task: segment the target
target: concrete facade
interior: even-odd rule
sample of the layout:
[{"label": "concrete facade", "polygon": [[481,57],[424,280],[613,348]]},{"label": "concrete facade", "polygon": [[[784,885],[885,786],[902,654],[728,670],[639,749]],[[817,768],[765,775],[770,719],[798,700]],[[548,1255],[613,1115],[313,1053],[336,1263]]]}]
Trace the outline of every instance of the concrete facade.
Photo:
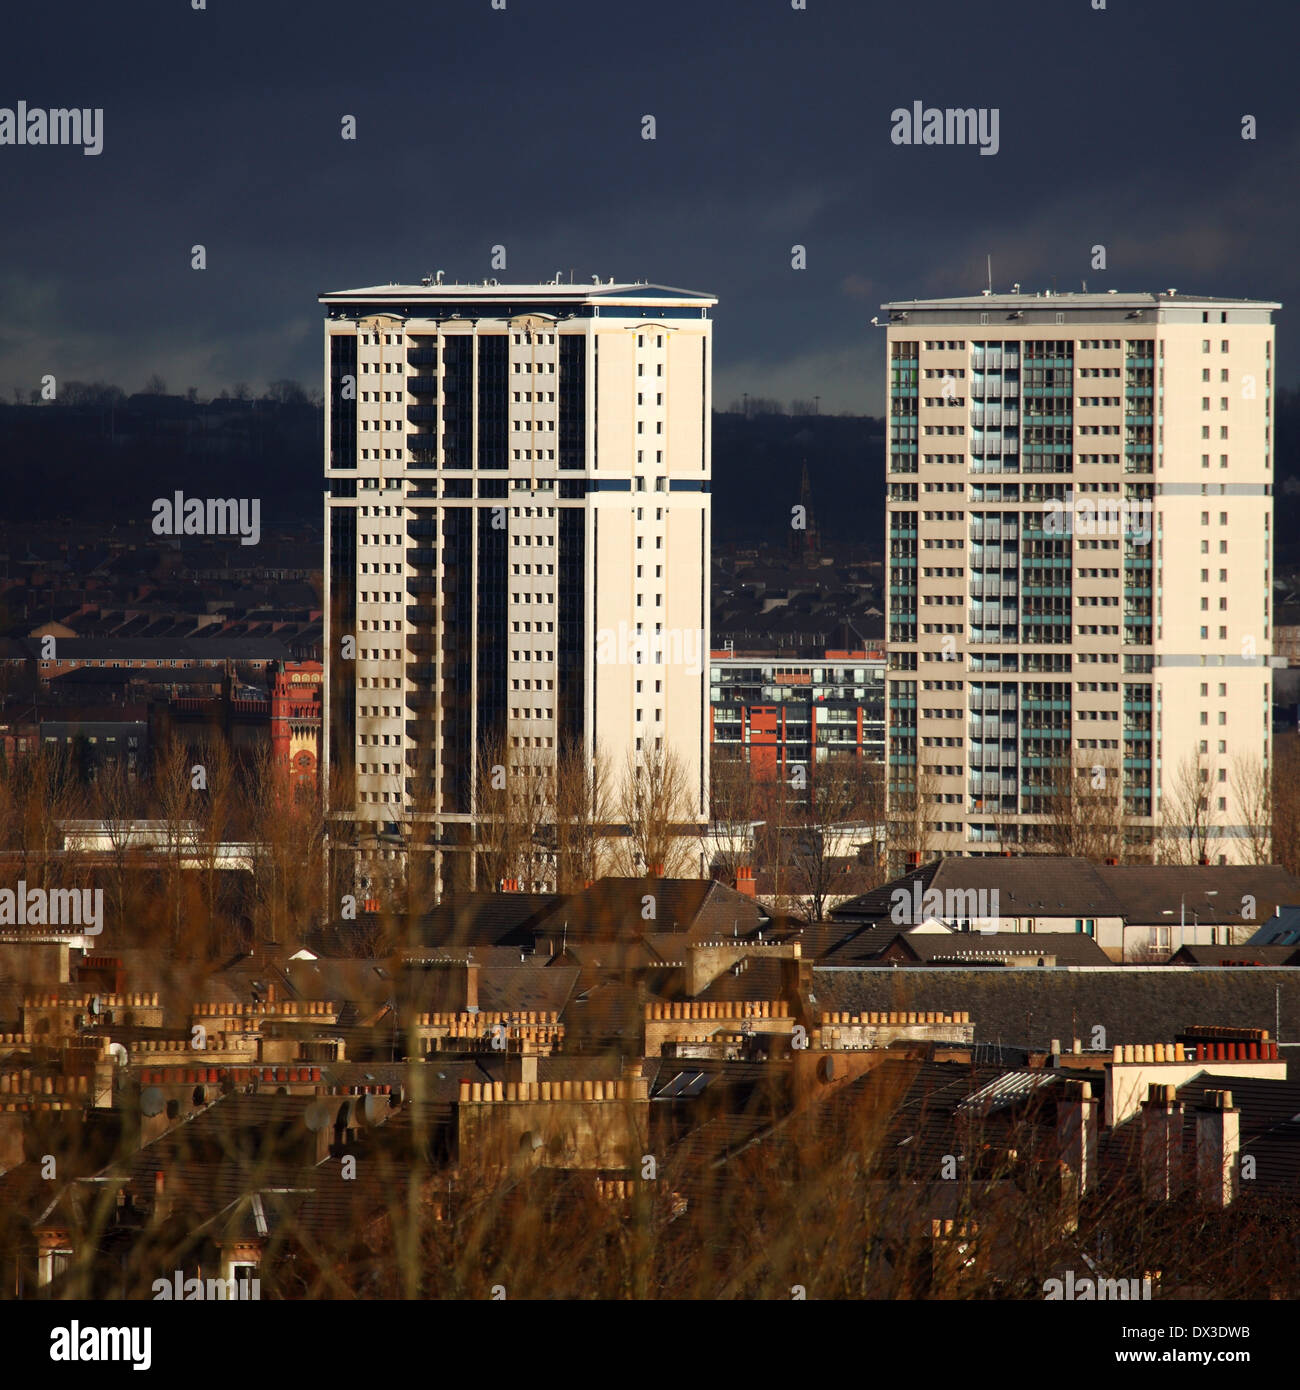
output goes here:
[{"label": "concrete facade", "polygon": [[[445,285],[391,285],[325,295],[327,605],[326,776],[335,813],[355,823],[359,839],[400,838],[415,818],[437,827],[436,888],[470,882],[480,754],[486,746],[505,747],[515,776],[554,763],[564,747],[602,751],[616,777],[639,755],[671,748],[685,764],[693,817],[707,818],[711,384],[711,296],[646,284]],[[355,637],[355,661],[341,651],[347,636]]]},{"label": "concrete facade", "polygon": [[[936,800],[929,818],[929,852],[994,854],[1030,843],[1067,756],[1073,777],[1118,790],[1128,847],[1139,856],[1162,838],[1211,863],[1247,863],[1261,816],[1237,789],[1270,759],[1274,328],[1276,303],[1163,294],[1021,293],[887,303],[891,422],[887,459],[888,636],[887,711],[890,771],[896,788],[907,789],[918,765],[931,771]],[[1191,780],[1203,787],[1204,807],[1189,815]]]}]

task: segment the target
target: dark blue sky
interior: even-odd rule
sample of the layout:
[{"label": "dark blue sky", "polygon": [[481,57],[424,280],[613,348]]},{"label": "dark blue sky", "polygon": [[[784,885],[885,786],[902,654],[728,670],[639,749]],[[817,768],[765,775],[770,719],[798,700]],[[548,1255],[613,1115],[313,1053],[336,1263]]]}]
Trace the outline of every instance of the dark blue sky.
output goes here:
[{"label": "dark blue sky", "polygon": [[[174,391],[290,376],[320,384],[320,291],[444,272],[449,279],[640,278],[718,293],[715,397],[721,407],[739,394],[822,398],[822,410],[880,410],[882,344],[868,323],[882,299],[978,291],[991,251],[995,287],[1146,289],[1297,300],[1300,118],[1295,97],[1296,0],[1109,0],[1101,13],[1087,0],[939,0],[901,5],[857,0],[693,0],[533,0],[358,3],[214,0],[197,13],[187,0],[9,6],[0,47],[0,105],[104,107],[104,151],[0,147],[0,390],[37,385],[41,376],[112,380],[134,391],[156,370]],[[913,103],[1000,109],[1000,149],[893,146],[889,113]],[[1296,382],[1287,312],[1279,316],[1280,380]],[[1108,271],[1089,268],[1093,244],[1107,246]],[[807,246],[807,270],[790,269],[792,244]],[[208,269],[190,270],[192,244],[206,246]],[[356,142],[339,138],[344,114],[358,118]],[[1257,117],[1258,139],[1241,140],[1242,115]],[[494,243],[508,248],[505,272],[488,263]],[[644,114],[656,116],[657,140],[640,138]]]}]

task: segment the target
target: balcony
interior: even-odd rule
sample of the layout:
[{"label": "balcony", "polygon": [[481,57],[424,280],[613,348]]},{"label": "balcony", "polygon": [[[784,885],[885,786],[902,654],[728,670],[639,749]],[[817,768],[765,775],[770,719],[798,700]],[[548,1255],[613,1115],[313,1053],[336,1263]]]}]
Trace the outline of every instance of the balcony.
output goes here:
[{"label": "balcony", "polygon": [[417,569],[432,569],[437,568],[439,561],[439,551],[432,548],[408,548],[406,552],[406,562]]},{"label": "balcony", "polygon": [[436,395],[438,388],[438,378],[434,376],[417,376],[407,379],[407,390],[412,395]]}]

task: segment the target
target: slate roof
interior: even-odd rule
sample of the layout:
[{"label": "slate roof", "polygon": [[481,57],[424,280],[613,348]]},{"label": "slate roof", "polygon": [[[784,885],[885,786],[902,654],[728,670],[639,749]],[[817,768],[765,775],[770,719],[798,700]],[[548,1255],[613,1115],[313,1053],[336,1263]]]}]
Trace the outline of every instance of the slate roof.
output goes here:
[{"label": "slate roof", "polygon": [[1253,946],[1281,945],[1300,946],[1300,906],[1280,905],[1279,910],[1262,925],[1249,939],[1249,944]]},{"label": "slate roof", "polygon": [[1173,965],[1191,964],[1199,966],[1250,965],[1279,966],[1300,965],[1300,946],[1278,945],[1246,945],[1232,946],[1185,945],[1171,955],[1168,964]]},{"label": "slate roof", "polygon": [[797,925],[791,930],[779,931],[775,933],[781,941],[799,942],[803,959],[820,959],[847,949],[850,942],[856,942],[864,933],[873,930],[855,921],[836,920],[832,917],[827,921]]},{"label": "slate roof", "polygon": [[[751,898],[714,880],[603,877],[589,888],[560,901],[535,924],[535,935],[560,941],[566,934],[571,938],[598,938],[628,933],[687,933],[694,941],[730,937],[736,928],[743,937],[765,929],[770,919],[765,910]],[[653,899],[653,919],[644,916],[646,898]]]},{"label": "slate roof", "polygon": [[742,962],[740,972],[736,973],[731,969],[726,970],[711,982],[696,998],[702,1001],[774,1000],[794,993],[782,985],[788,977],[782,961],[762,958],[749,958]]},{"label": "slate roof", "polygon": [[1014,857],[980,857],[950,856],[929,863],[869,892],[840,904],[830,913],[834,919],[889,921],[894,892],[901,888],[913,895],[913,881],[919,881],[922,891],[997,891],[1003,916],[1052,915],[1121,916],[1121,904],[1100,876],[1100,867],[1081,857],[1034,855]]},{"label": "slate roof", "polygon": [[526,945],[531,949],[535,924],[564,902],[565,895],[504,892],[447,893],[434,910],[409,923],[409,932],[401,938],[413,945],[450,946]]},{"label": "slate roof", "polygon": [[855,968],[814,967],[813,980],[814,1007],[819,1011],[960,1010],[969,1011],[977,1042],[1044,1048],[1054,1039],[1088,1038],[1095,1025],[1105,1027],[1107,1044],[1170,1041],[1189,1024],[1208,1024],[1275,1029],[1275,990],[1279,991],[1281,1039],[1300,1039],[1300,971],[1288,968],[1200,968],[1112,966],[1098,969],[901,969],[878,965]]},{"label": "slate roof", "polygon": [[993,965],[1035,956],[1054,957],[1056,965],[1084,965],[1109,966],[1113,962],[1092,938],[1082,933],[1056,932],[1008,933],[955,932],[951,933],[907,932],[894,937],[894,949],[911,956],[917,962],[928,965],[946,965],[964,962]]},{"label": "slate roof", "polygon": [[830,912],[835,921],[859,920],[881,923],[889,920],[895,890],[902,888],[911,896],[916,881],[923,891],[997,891],[1002,916],[1122,917],[1130,924],[1168,926],[1171,915],[1182,913],[1203,923],[1242,925],[1258,921],[1259,914],[1287,901],[1300,901],[1300,881],[1278,865],[1099,865],[1080,857],[1031,855],[1010,857],[951,856],[926,864],[865,894],[846,900]]},{"label": "slate roof", "polygon": [[[481,1010],[507,1012],[526,1010],[564,1011],[580,974],[576,967],[563,965],[549,966],[535,959],[520,965],[516,956],[514,965],[482,967],[478,973],[478,1006]],[[412,968],[402,972],[393,997],[417,1012],[441,1012],[459,1010],[464,1004],[464,972],[452,969],[426,969]]]},{"label": "slate roof", "polygon": [[564,1007],[562,1018],[566,1028],[566,1047],[595,1046],[639,1050],[642,1027],[644,995],[635,987],[597,971],[575,972],[579,977]]},{"label": "slate roof", "polygon": [[1253,1155],[1256,1162],[1255,1176],[1248,1186],[1253,1190],[1271,1187],[1294,1198],[1300,1189],[1300,1081],[1259,1079],[1203,1073],[1178,1088],[1178,1099],[1184,1102],[1184,1153],[1193,1164],[1196,1144],[1196,1108],[1208,1090],[1231,1090],[1234,1106],[1240,1110],[1240,1143],[1242,1155]]},{"label": "slate roof", "polygon": [[1300,901],[1300,880],[1278,865],[1120,865],[1096,867],[1096,872],[1119,903],[1121,912],[1129,923],[1167,925],[1184,911],[1189,923],[1194,915],[1201,924],[1209,923],[1254,926],[1263,914],[1270,913],[1277,904]]},{"label": "slate roof", "polygon": [[[58,644],[58,657],[60,661],[117,660],[289,661],[292,657],[288,647],[278,638],[264,635],[240,637],[204,636],[202,628],[182,638],[145,638],[108,636],[61,638]],[[39,656],[39,640],[28,639],[28,646],[33,656]]]}]

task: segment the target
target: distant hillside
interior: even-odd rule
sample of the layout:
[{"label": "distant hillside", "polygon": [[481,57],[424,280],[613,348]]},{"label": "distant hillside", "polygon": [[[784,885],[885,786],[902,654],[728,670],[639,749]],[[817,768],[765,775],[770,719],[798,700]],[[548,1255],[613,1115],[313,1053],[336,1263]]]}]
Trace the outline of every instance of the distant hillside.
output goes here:
[{"label": "distant hillside", "polygon": [[804,464],[808,466],[813,521],[825,539],[883,545],[884,516],[884,422],[870,417],[754,415],[715,412],[713,422],[713,462],[714,536],[721,541],[779,541],[789,532],[793,507],[801,502],[801,477]]},{"label": "distant hillside", "polygon": [[[152,500],[178,489],[192,496],[260,496],[264,526],[292,525],[304,517],[319,522],[322,486],[322,408],[303,400],[220,400],[204,403],[171,396],[121,396],[114,403],[0,405],[0,473],[7,515],[37,520],[59,517],[125,519],[147,517]],[[715,411],[713,425],[714,535],[722,543],[782,542],[789,530],[792,508],[800,502],[801,469],[808,467],[813,521],[827,541],[881,544],[884,519],[884,421],[866,416],[793,415]],[[1280,569],[1300,564],[1300,391],[1281,389],[1276,399],[1276,562]]]}]

